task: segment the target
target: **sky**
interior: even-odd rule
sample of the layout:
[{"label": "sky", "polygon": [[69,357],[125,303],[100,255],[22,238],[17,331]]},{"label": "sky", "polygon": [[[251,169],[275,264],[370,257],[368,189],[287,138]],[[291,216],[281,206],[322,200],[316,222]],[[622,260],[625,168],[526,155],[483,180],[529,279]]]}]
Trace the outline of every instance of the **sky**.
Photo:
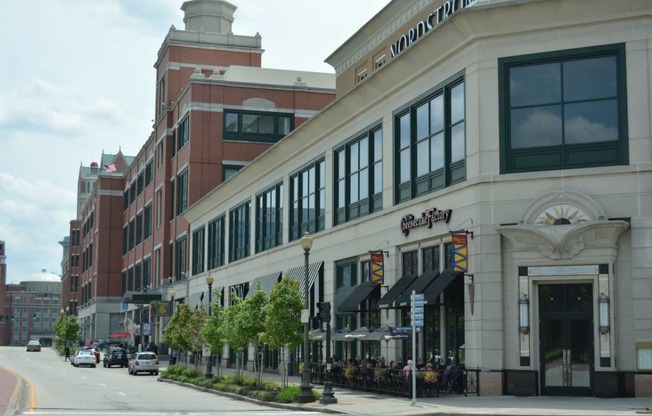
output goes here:
[{"label": "sky", "polygon": [[[0,15],[0,239],[6,244],[7,283],[17,283],[42,270],[61,275],[63,248],[59,243],[68,234],[70,221],[76,218],[76,186],[80,168],[100,159],[101,153],[136,155],[151,133],[154,113],[155,73],[153,66],[159,49],[171,25],[183,29],[182,0],[3,0]],[[299,70],[334,73],[334,69],[323,61],[391,0],[228,0],[238,7],[234,15],[233,32],[237,35],[262,35],[262,66],[266,68]]]}]

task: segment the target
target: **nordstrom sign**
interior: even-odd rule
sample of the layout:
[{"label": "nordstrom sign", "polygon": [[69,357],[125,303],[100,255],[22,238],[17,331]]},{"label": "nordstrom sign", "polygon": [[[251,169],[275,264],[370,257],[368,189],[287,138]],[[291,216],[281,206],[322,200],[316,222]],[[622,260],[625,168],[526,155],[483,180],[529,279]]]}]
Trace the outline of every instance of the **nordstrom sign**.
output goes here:
[{"label": "nordstrom sign", "polygon": [[447,0],[438,7],[423,20],[419,22],[405,34],[400,37],[394,44],[390,46],[390,57],[394,58],[431,30],[436,27],[455,13],[460,10],[471,6],[476,3],[476,0]]}]

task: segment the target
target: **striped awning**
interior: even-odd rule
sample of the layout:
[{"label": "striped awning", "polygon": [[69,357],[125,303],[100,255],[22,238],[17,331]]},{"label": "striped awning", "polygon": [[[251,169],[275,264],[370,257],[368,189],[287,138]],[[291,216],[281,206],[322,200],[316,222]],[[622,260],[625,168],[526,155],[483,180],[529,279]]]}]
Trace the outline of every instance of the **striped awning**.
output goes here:
[{"label": "striped awning", "polygon": [[[288,270],[283,274],[283,278],[290,278],[298,281],[300,288],[302,294],[305,290],[305,266],[301,266],[299,267],[295,267]],[[309,264],[308,271],[308,277],[309,284],[308,291],[312,288],[319,275],[321,268],[323,264],[323,260],[315,263]]]},{"label": "striped awning", "polygon": [[266,275],[255,278],[250,284],[248,293],[247,294],[247,298],[252,297],[256,293],[257,283],[260,282],[262,290],[269,296],[271,293],[276,283],[278,282],[282,272],[275,272]]},{"label": "striped awning", "polygon": [[195,293],[191,294],[188,299],[188,304],[191,310],[198,309],[202,307],[207,308],[208,296],[202,291],[203,292]]}]

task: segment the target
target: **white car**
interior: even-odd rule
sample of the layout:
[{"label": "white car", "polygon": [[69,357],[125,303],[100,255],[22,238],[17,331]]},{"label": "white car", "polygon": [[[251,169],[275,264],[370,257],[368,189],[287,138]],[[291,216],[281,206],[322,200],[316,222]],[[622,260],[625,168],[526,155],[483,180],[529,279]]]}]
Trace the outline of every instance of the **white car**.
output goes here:
[{"label": "white car", "polygon": [[82,366],[86,365],[95,368],[96,366],[96,357],[92,351],[85,350],[83,351],[76,351],[71,360],[71,364],[76,367]]},{"label": "white car", "polygon": [[37,340],[30,340],[27,345],[26,348],[26,350],[27,352],[32,351],[40,352],[41,350],[41,345],[39,341]]},{"label": "white car", "polygon": [[128,373],[135,376],[138,372],[148,372],[151,374],[158,375],[159,371],[159,360],[156,354],[152,352],[137,352],[132,354],[129,360]]}]

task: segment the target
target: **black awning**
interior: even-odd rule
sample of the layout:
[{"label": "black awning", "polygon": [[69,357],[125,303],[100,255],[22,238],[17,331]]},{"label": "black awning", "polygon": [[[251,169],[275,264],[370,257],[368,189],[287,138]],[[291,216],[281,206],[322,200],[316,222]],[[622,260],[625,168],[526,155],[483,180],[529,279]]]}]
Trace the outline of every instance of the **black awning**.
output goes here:
[{"label": "black awning", "polygon": [[380,285],[373,283],[369,282],[365,282],[360,285],[356,287],[353,291],[342,303],[339,307],[337,313],[353,313],[358,312],[358,306],[370,296],[375,290],[379,290]]},{"label": "black awning", "polygon": [[148,304],[154,301],[158,301],[162,300],[162,294],[155,292],[138,292],[128,291],[123,294],[122,299],[122,303],[133,304]]},{"label": "black awning", "polygon": [[423,292],[424,296],[425,303],[431,305],[436,303],[437,299],[442,292],[454,281],[454,279],[461,276],[452,272],[449,268],[440,273],[437,277]]},{"label": "black awning", "polygon": [[422,274],[417,278],[414,281],[407,289],[403,291],[402,295],[397,298],[394,303],[395,303],[396,307],[403,307],[410,306],[410,301],[412,290],[419,294],[423,293],[424,289],[436,278],[439,273],[438,271],[430,271]]},{"label": "black awning", "polygon": [[412,284],[418,275],[416,274],[412,274],[401,277],[382,297],[379,302],[379,308],[386,309],[390,308],[394,308],[394,302],[397,298],[403,294],[404,290]]}]

